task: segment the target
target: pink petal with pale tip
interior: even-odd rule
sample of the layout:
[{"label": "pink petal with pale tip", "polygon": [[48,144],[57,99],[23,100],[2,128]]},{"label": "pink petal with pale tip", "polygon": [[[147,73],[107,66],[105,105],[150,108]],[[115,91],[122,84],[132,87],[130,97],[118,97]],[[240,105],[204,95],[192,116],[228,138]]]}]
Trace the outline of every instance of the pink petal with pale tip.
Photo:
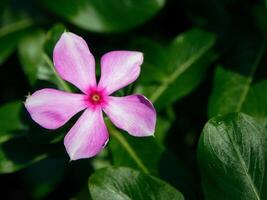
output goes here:
[{"label": "pink petal with pale tip", "polygon": [[104,111],[110,119],[117,127],[122,129],[126,131],[130,134],[137,137],[150,136],[154,134],[156,121],[156,112],[151,102],[145,97],[141,95],[129,95],[131,96],[119,97],[113,97],[109,96],[107,99],[107,106],[104,107]]},{"label": "pink petal with pale tip", "polygon": [[87,109],[71,129],[65,137],[64,142],[65,147],[69,155],[71,160],[75,160],[79,159],[92,157],[99,153],[105,146],[107,142],[109,137],[107,129],[103,119],[102,111],[99,107],[94,109]]},{"label": "pink petal with pale tip", "polygon": [[90,87],[96,87],[95,66],[95,60],[88,47],[85,41],[80,37],[74,34],[69,32],[64,32],[61,37],[57,43],[54,49],[53,56],[54,63],[56,70],[61,77],[65,80],[75,85],[82,91],[86,94]]},{"label": "pink petal with pale tip", "polygon": [[124,87],[133,82],[138,78],[140,71],[140,65],[142,64],[143,60],[143,55],[141,52],[129,51],[111,51],[113,52],[106,53],[101,59],[101,76],[100,81],[98,85],[99,88],[104,89],[106,90],[107,94],[110,94],[117,90]]},{"label": "pink petal with pale tip", "polygon": [[69,93],[53,89],[44,89],[37,91],[30,96],[26,99],[25,106],[31,116],[33,120],[43,127],[49,129],[55,129],[60,127],[66,123],[70,118],[80,111],[87,107],[85,100],[85,95],[79,94]]}]

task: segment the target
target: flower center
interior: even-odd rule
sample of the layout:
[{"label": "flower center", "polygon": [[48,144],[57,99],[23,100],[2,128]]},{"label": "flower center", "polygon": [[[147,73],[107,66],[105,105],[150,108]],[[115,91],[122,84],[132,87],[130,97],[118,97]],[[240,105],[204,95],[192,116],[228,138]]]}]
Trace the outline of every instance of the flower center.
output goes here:
[{"label": "flower center", "polygon": [[91,97],[92,101],[95,102],[95,103],[100,101],[100,95],[98,94],[93,94]]},{"label": "flower center", "polygon": [[105,104],[105,95],[103,91],[95,89],[96,88],[94,88],[90,90],[88,96],[87,95],[87,100],[91,105],[98,106],[96,105],[103,106],[101,105]]}]

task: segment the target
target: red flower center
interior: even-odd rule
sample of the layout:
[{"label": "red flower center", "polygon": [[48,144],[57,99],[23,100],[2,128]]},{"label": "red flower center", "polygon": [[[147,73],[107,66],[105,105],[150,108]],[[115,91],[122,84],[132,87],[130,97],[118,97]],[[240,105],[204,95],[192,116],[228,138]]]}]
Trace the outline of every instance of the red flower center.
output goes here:
[{"label": "red flower center", "polygon": [[100,101],[101,97],[99,94],[92,94],[91,96],[91,100],[96,103]]},{"label": "red flower center", "polygon": [[95,89],[91,89],[89,92],[88,97],[87,95],[87,100],[90,104],[95,106],[100,105],[104,105],[106,101],[105,100],[105,95],[103,91]]}]

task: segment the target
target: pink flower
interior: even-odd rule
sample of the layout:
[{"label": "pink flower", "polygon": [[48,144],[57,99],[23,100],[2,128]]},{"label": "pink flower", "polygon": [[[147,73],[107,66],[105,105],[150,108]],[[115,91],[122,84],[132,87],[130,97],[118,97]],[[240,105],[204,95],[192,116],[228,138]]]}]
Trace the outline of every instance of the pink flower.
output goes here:
[{"label": "pink flower", "polygon": [[116,126],[126,131],[130,134],[137,137],[150,136],[154,134],[156,119],[156,112],[150,101],[145,97],[141,95],[131,95],[123,97],[115,97],[109,95],[135,81],[139,75],[140,71],[140,66],[143,61],[143,56],[141,52],[127,51],[113,51],[106,54],[101,58],[101,78],[97,85],[95,74],[95,61],[85,41],[80,37],[70,32],[62,34],[54,49],[53,56],[54,64],[57,71],[61,78],[73,84],[81,90],[83,94],[70,93],[52,89],[44,89],[37,91],[26,99],[25,106],[34,121],[43,127],[49,129],[56,129],[62,126],[73,116],[80,111],[85,110],[81,116],[64,138],[64,145],[72,161],[83,158],[88,158],[97,155],[108,141],[109,135],[103,117],[102,110]]}]

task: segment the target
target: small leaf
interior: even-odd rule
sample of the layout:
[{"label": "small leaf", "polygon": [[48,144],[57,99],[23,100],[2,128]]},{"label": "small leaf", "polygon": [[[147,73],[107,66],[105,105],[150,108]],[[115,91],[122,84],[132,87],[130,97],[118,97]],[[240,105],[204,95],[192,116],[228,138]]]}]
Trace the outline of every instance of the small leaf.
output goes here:
[{"label": "small leaf", "polygon": [[198,147],[198,158],[204,191],[206,199],[227,199],[231,200],[246,199],[266,199],[266,193],[267,189],[266,180],[267,176],[266,171],[267,170],[266,153],[267,131],[264,126],[249,116],[241,113],[235,113],[213,118],[206,124],[201,135]]},{"label": "small leaf", "polygon": [[107,1],[103,0],[78,0],[74,1],[70,0],[60,0],[56,1],[52,0],[43,0],[42,2],[44,6],[48,8],[52,12],[64,18],[70,22],[82,28],[90,31],[101,32],[115,32],[124,31],[135,27],[143,23],[149,19],[154,15],[164,6],[165,0],[145,0],[147,1],[139,0],[130,0],[126,1],[118,0]]},{"label": "small leaf", "polygon": [[93,200],[107,200],[105,199],[114,200],[122,200],[126,199],[137,200],[160,200],[173,199],[177,200],[184,199],[182,194],[178,191],[163,181],[152,176],[127,168],[119,167],[121,168],[113,167],[109,167],[111,168],[102,169],[95,172],[89,179],[89,188],[91,196]]}]

